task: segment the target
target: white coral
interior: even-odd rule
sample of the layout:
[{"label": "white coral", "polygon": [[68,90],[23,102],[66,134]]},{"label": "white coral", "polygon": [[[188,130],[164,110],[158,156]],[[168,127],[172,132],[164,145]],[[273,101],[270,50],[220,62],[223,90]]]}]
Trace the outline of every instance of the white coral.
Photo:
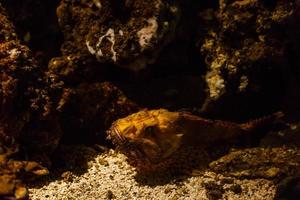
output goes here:
[{"label": "white coral", "polygon": [[96,50],[91,46],[89,41],[86,41],[86,45],[89,52],[93,55],[97,54],[96,53]]},{"label": "white coral", "polygon": [[117,53],[114,49],[115,41],[115,34],[113,29],[109,28],[105,35],[101,36],[98,41],[96,45],[96,49],[95,49],[91,46],[89,41],[86,41],[86,45],[88,50],[92,55],[96,55],[96,58],[99,60],[100,57],[103,57],[103,54],[101,49],[101,45],[103,41],[104,37],[105,38],[110,42],[111,42],[111,51],[112,55],[111,59],[115,62],[117,61]]},{"label": "white coral", "polygon": [[213,61],[210,67],[211,69],[212,70],[208,72],[206,76],[206,81],[209,88],[210,97],[213,99],[216,99],[220,97],[225,91],[225,81],[221,74],[221,68],[226,64],[227,56],[222,54],[219,54],[217,58]]},{"label": "white coral", "polygon": [[103,55],[102,51],[100,47],[101,44],[104,38],[108,38],[106,39],[112,43],[111,47],[111,51],[113,55],[112,58],[112,59],[115,63],[117,59],[116,54],[117,54],[115,50],[114,51],[115,39],[115,34],[113,29],[109,28],[106,34],[100,37],[98,43],[96,45],[97,50],[98,48],[97,55],[98,56],[102,57]]},{"label": "white coral", "polygon": [[152,17],[147,20],[148,25],[137,32],[137,35],[139,39],[139,43],[142,49],[143,49],[148,46],[150,42],[153,37],[156,37],[158,28],[158,25],[156,17]]}]

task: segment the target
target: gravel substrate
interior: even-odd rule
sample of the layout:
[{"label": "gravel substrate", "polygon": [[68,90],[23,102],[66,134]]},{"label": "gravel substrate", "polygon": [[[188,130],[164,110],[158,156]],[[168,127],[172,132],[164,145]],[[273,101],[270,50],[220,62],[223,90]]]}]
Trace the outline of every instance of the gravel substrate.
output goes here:
[{"label": "gravel substrate", "polygon": [[[216,174],[212,172],[206,171],[202,175],[189,177],[184,176],[172,178],[168,175],[161,175],[149,177],[141,176],[137,175],[134,169],[126,161],[125,156],[112,150],[103,152],[95,151],[94,148],[86,147],[77,147],[68,155],[64,155],[66,159],[71,162],[69,168],[55,177],[50,177],[34,185],[31,185],[30,192],[30,199],[36,200],[49,199],[61,200],[78,199],[86,200],[99,199],[148,199],[160,199],[177,200],[182,199],[186,200],[203,199],[227,199],[232,200],[236,199],[259,200],[270,200],[274,198],[276,190],[275,186],[272,182],[263,179],[249,180],[240,180]],[[87,169],[81,169],[81,167],[84,162]]]}]

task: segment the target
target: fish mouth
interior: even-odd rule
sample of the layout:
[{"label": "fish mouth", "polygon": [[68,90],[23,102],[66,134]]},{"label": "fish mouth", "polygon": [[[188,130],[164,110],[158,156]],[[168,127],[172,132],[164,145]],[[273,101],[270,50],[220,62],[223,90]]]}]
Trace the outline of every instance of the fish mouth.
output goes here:
[{"label": "fish mouth", "polygon": [[151,161],[147,156],[140,148],[136,147],[136,148],[125,146],[121,146],[117,149],[121,152],[126,155],[130,164],[136,167],[137,167],[141,165],[146,166],[151,164]]},{"label": "fish mouth", "polygon": [[115,126],[113,125],[107,132],[107,136],[108,134],[107,139],[108,139],[112,140],[113,144],[118,145],[124,145],[126,143],[126,139],[121,135],[119,129]]}]

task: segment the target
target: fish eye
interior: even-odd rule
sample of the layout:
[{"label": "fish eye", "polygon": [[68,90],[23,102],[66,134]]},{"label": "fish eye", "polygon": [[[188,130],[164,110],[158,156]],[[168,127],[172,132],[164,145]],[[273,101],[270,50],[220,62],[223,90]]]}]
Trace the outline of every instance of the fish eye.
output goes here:
[{"label": "fish eye", "polygon": [[153,137],[155,136],[155,126],[149,126],[145,128],[145,133],[150,136]]}]

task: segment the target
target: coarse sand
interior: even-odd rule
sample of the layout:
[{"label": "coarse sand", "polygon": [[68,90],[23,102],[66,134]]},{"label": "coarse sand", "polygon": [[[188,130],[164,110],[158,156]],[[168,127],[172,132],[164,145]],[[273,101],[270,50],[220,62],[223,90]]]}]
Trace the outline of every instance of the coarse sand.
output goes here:
[{"label": "coarse sand", "polygon": [[167,174],[161,174],[151,177],[138,175],[134,169],[127,162],[125,156],[112,150],[96,151],[94,147],[78,146],[70,146],[65,148],[62,156],[67,167],[63,171],[57,172],[52,172],[50,176],[36,182],[30,186],[30,199],[35,200],[53,199],[58,200],[68,200],[121,199],[135,199],[148,200],[152,199],[173,200],[218,199],[239,200],[243,199],[252,200],[269,200],[274,199],[276,188],[274,184],[270,181],[262,179],[248,180],[239,180],[231,177],[227,177],[208,171],[206,171],[197,176],[182,176],[172,177]]}]

